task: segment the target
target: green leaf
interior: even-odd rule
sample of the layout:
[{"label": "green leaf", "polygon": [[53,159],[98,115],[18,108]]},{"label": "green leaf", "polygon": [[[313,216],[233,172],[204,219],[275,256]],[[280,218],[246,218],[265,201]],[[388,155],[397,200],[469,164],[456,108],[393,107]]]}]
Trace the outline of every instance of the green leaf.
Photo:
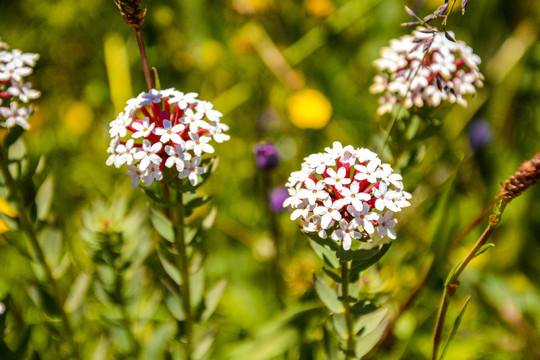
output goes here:
[{"label": "green leaf", "polygon": [[193,359],[196,360],[204,359],[209,352],[215,340],[214,332],[210,331],[206,331],[201,337],[197,339],[194,347],[193,354]]},{"label": "green leaf", "polygon": [[173,337],[176,332],[177,328],[177,324],[174,322],[168,322],[160,325],[153,331],[152,335],[149,340],[144,349],[141,359],[161,359],[165,358],[164,353],[168,344]]},{"label": "green leaf", "polygon": [[192,214],[195,209],[209,202],[212,198],[212,196],[208,196],[204,197],[199,197],[192,200],[185,204],[185,209],[184,207],[185,212],[185,216],[188,217]]},{"label": "green leaf", "polygon": [[150,218],[153,226],[156,231],[166,240],[174,244],[175,235],[173,226],[169,219],[168,219],[162,214],[153,209],[150,209]]},{"label": "green leaf", "polygon": [[180,204],[174,201],[169,200],[156,193],[148,188],[143,187],[139,187],[149,198],[158,203],[165,206],[170,207],[178,207]]},{"label": "green leaf", "polygon": [[360,316],[368,314],[373,312],[377,310],[379,307],[372,303],[367,300],[363,300],[353,305],[350,310],[354,315]]},{"label": "green leaf", "polygon": [[324,239],[320,237],[316,234],[310,233],[306,233],[307,236],[318,244],[322,246],[326,246],[330,248],[330,249],[334,251],[339,251],[337,250],[341,249],[337,242],[336,242],[329,238]]},{"label": "green leaf", "polygon": [[215,284],[212,288],[207,291],[205,298],[205,308],[201,316],[203,322],[208,320],[215,311],[223,294],[225,290],[227,285],[227,279],[222,279]]},{"label": "green leaf", "polygon": [[177,285],[181,285],[182,283],[181,279],[180,274],[176,266],[172,262],[167,259],[166,255],[162,253],[163,252],[159,250],[158,252],[158,256],[163,267],[165,271],[169,276]]},{"label": "green leaf", "polygon": [[341,249],[336,252],[336,257],[341,261],[351,261],[353,258],[353,251],[351,250],[347,250]]},{"label": "green leaf", "polygon": [[476,253],[473,258],[475,258],[482,254],[491,248],[495,246],[495,244],[491,243],[486,243],[488,244],[484,244]]},{"label": "green leaf", "polygon": [[310,244],[313,249],[318,256],[322,259],[330,266],[333,268],[338,268],[339,266],[339,261],[336,256],[335,253],[325,246],[311,239]]},{"label": "green leaf", "polygon": [[185,314],[181,300],[177,295],[170,293],[169,294],[165,300],[167,307],[176,320],[180,321],[184,321],[185,319]]},{"label": "green leaf", "polygon": [[358,280],[360,272],[361,272],[368,268],[380,260],[386,253],[392,244],[390,243],[383,245],[379,248],[372,252],[358,253],[368,256],[368,257],[363,258],[363,256],[357,255],[358,259],[353,259],[351,264],[350,279],[351,282],[354,282]]},{"label": "green leaf", "polygon": [[453,325],[452,329],[450,333],[443,349],[440,358],[439,356],[439,360],[443,360],[445,354],[448,346],[456,334],[461,322],[463,316],[471,297],[469,296],[466,300],[461,309]]},{"label": "green leaf", "polygon": [[5,139],[4,144],[4,148],[6,148],[6,149],[16,142],[22,135],[24,133],[24,129],[18,126],[15,126],[10,129],[8,134]]},{"label": "green leaf", "polygon": [[337,283],[341,283],[342,281],[340,275],[334,271],[325,267],[323,267],[323,271],[333,280]]},{"label": "green leaf", "polygon": [[342,314],[333,314],[331,317],[332,320],[332,324],[336,333],[342,340],[346,340],[347,338],[347,330],[346,319],[344,315]]},{"label": "green leaf", "polygon": [[445,282],[444,286],[446,287],[449,285],[450,281],[452,278],[454,274],[457,270],[461,264],[462,262],[462,260],[460,260],[452,269],[449,273],[445,281]]},{"label": "green leaf", "polygon": [[338,295],[326,284],[318,277],[314,274],[315,282],[315,288],[318,295],[321,300],[332,313],[341,314],[343,311],[343,307],[342,303],[338,299]]},{"label": "green leaf", "polygon": [[190,275],[190,299],[192,308],[197,308],[202,301],[203,297],[205,282],[204,268],[201,267],[199,270],[191,274]]},{"label": "green leaf", "polygon": [[49,214],[52,202],[53,196],[53,191],[54,185],[52,176],[49,176],[42,184],[36,194],[35,201],[37,208],[37,217],[40,221],[46,219],[47,215]]},{"label": "green leaf", "polygon": [[81,306],[83,302],[90,285],[91,281],[91,277],[85,272],[81,272],[77,277],[73,283],[69,292],[67,298],[65,302],[65,308],[68,313],[71,313],[77,310]]}]

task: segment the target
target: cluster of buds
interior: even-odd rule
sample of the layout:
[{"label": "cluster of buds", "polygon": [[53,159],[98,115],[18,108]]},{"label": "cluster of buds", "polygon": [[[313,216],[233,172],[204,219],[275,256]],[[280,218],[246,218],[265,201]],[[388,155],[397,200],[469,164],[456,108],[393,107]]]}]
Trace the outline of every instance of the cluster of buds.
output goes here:
[{"label": "cluster of buds", "polygon": [[286,185],[290,195],[283,204],[294,209],[291,220],[300,219],[302,230],[309,233],[313,232],[323,239],[330,235],[333,240],[341,242],[343,249],[350,250],[353,239],[372,242],[375,233],[381,238],[396,239],[396,234],[393,228],[397,222],[393,217],[394,213],[399,212],[402,208],[410,205],[409,200],[412,196],[403,190],[402,176],[394,172],[389,164],[383,164],[376,154],[366,148],[356,149],[350,146],[343,147],[341,143],[334,141],[333,148],[325,148],[326,152],[309,155],[302,165],[302,169],[291,174]]},{"label": "cluster of buds", "polygon": [[476,94],[476,87],[483,86],[483,76],[479,71],[478,66],[481,61],[480,57],[473,53],[473,50],[462,41],[456,41],[452,32],[441,33],[432,27],[426,28],[420,27],[410,35],[391,40],[389,47],[384,47],[381,51],[381,57],[373,62],[380,72],[374,79],[374,83],[369,90],[373,93],[383,93],[379,100],[378,115],[391,112],[394,105],[403,102],[405,108],[429,106],[434,107],[439,106],[442,101],[456,102],[463,106],[468,105],[464,95]]},{"label": "cluster of buds", "polygon": [[208,170],[200,163],[204,154],[213,153],[215,148],[209,143],[212,139],[219,143],[230,139],[224,132],[229,127],[219,121],[223,114],[213,109],[213,105],[209,102],[197,100],[197,93],[183,93],[174,89],[158,90],[153,89],[146,93],[142,93],[134,99],[128,100],[126,107],[110,125],[109,132],[112,139],[108,150],[111,154],[107,160],[107,165],[114,165],[118,168],[124,164],[128,169],[128,174],[132,179],[132,186],[137,187],[141,180],[149,187],[155,180],[163,179],[162,170],[166,167],[176,171],[178,178],[188,178],[192,186],[199,182],[199,176]]},{"label": "cluster of buds", "polygon": [[[24,78],[31,74],[39,55],[37,54],[23,53],[17,49],[9,50],[8,46],[4,43],[0,42],[0,126],[10,128],[17,125],[24,129],[29,129],[28,119],[33,109],[29,106],[21,106],[28,103],[32,100],[40,97],[40,92],[33,89],[31,83],[24,82]],[[4,106],[4,101],[8,102],[9,106]]]}]

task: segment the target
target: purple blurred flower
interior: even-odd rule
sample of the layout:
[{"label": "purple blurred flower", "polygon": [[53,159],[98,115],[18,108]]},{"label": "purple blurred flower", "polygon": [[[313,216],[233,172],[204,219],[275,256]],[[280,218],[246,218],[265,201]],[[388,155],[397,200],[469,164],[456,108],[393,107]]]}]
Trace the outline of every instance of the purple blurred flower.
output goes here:
[{"label": "purple blurred flower", "polygon": [[259,143],[255,145],[254,150],[256,161],[257,166],[261,169],[267,170],[276,168],[279,164],[280,160],[279,161],[279,156],[277,148],[273,142],[265,142],[263,143]]},{"label": "purple blurred flower", "polygon": [[280,186],[272,190],[269,194],[269,203],[270,207],[273,212],[278,213],[284,211],[285,209],[283,205],[284,200],[289,197],[288,189],[284,186]]},{"label": "purple blurred flower", "polygon": [[486,120],[482,119],[474,119],[468,126],[467,131],[470,145],[473,150],[476,150],[487,147],[491,142],[493,137],[493,130],[490,124]]}]

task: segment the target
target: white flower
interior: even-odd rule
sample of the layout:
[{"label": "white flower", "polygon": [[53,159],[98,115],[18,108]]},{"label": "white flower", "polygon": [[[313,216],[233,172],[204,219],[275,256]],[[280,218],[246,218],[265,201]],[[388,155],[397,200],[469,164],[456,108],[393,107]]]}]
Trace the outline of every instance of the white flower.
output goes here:
[{"label": "white flower", "polygon": [[131,135],[132,137],[133,138],[148,137],[152,132],[155,126],[155,122],[150,122],[150,118],[146,117],[141,121],[143,122],[133,122],[130,126],[136,131]]},{"label": "white flower", "polygon": [[363,205],[367,201],[371,200],[371,196],[367,193],[361,192],[359,190],[360,184],[355,181],[348,187],[343,187],[339,193],[343,196],[342,201],[344,205],[352,204],[356,209],[362,209]]},{"label": "white flower", "polygon": [[200,136],[196,133],[189,133],[191,140],[187,140],[185,146],[186,150],[192,150],[196,156],[200,156],[203,152],[208,153],[214,153],[214,149],[208,142],[212,139],[207,136]]},{"label": "white flower", "polygon": [[305,222],[303,225],[303,229],[301,229],[305,232],[317,232],[318,236],[323,239],[327,239],[327,234],[325,229],[322,227],[321,222],[321,217],[317,215],[314,215],[310,220],[310,222]]},{"label": "white flower", "polygon": [[134,140],[130,139],[124,144],[120,144],[117,146],[115,151],[117,155],[114,161],[114,165],[118,168],[123,164],[131,165],[134,159],[133,155],[139,150],[136,146],[134,149]]},{"label": "white flower", "polygon": [[169,99],[169,103],[174,104],[172,103],[177,103],[179,108],[183,110],[187,109],[188,106],[196,102],[196,97],[199,95],[196,93],[190,93],[184,94],[181,92],[176,91],[178,92],[173,93]]},{"label": "white flower", "polygon": [[332,239],[338,241],[342,241],[342,245],[344,250],[350,250],[352,242],[352,238],[357,239],[362,239],[362,234],[357,231],[358,223],[357,225],[354,219],[349,223],[345,219],[339,220],[339,228],[335,230],[333,234],[331,235]]},{"label": "white flower", "polygon": [[188,153],[184,152],[184,143],[183,141],[175,146],[175,147],[167,145],[165,147],[165,151],[169,156],[164,165],[169,168],[176,166],[176,170],[180,172],[184,170],[185,161],[190,160],[192,156]]},{"label": "white flower", "polygon": [[116,119],[110,122],[109,132],[114,141],[106,152],[112,153],[107,160],[107,165],[126,165],[130,170],[134,186],[138,186],[141,180],[148,186],[155,181],[162,180],[164,175],[161,171],[165,168],[174,168],[181,174],[180,178],[188,177],[192,184],[198,184],[198,176],[206,171],[205,166],[201,166],[201,156],[206,153],[214,153],[214,148],[210,141],[222,142],[231,138],[226,133],[228,126],[220,122],[221,113],[213,109],[213,105],[208,102],[203,102],[196,99],[197,93],[185,94],[174,89],[170,88],[165,90],[159,90],[153,89],[147,93],[143,92],[133,99],[128,100],[124,112],[119,114]]},{"label": "white flower", "polygon": [[204,116],[204,113],[199,112],[195,113],[190,109],[186,109],[184,114],[184,118],[180,120],[187,126],[189,126],[189,131],[192,133],[197,133],[197,132],[199,128],[204,129],[208,129],[209,125],[207,122],[202,120]]},{"label": "white flower", "polygon": [[[336,141],[331,148],[326,148],[326,153],[311,155],[305,158],[300,171],[295,171],[290,175],[286,184],[290,196],[284,201],[284,205],[292,209],[291,219],[300,221],[303,232],[314,233],[325,239],[328,233],[332,233],[331,239],[342,242],[343,249],[348,250],[352,247],[352,239],[360,239],[364,236],[373,235],[377,229],[379,235],[395,239],[395,233],[392,228],[396,224],[391,215],[409,205],[411,195],[403,190],[402,175],[395,174],[389,164],[382,164],[377,155],[367,149],[355,149],[351,146],[343,146]],[[383,215],[384,209],[391,209]]]},{"label": "white flower", "polygon": [[151,90],[147,93],[141,93],[140,95],[140,99],[139,106],[142,106],[147,105],[153,103],[160,103],[163,96],[159,90],[153,89],[149,89]]},{"label": "white flower", "polygon": [[171,121],[167,120],[163,120],[163,127],[158,127],[154,129],[154,133],[160,137],[160,142],[164,143],[164,144],[172,140],[174,143],[179,144],[183,141],[179,134],[181,132],[184,130],[185,126],[181,124],[179,124],[172,126]]},{"label": "white flower", "polygon": [[13,80],[18,82],[22,82],[22,78],[31,74],[33,68],[24,66],[20,67],[11,62],[4,64],[0,63],[0,81],[8,81]]},{"label": "white flower", "polygon": [[342,219],[342,215],[340,209],[344,206],[340,200],[331,201],[333,200],[329,198],[324,201],[322,206],[318,206],[313,209],[313,213],[321,216],[321,226],[326,229],[330,227],[333,221],[338,221]]},{"label": "white flower", "polygon": [[377,233],[378,236],[381,237],[387,236],[391,239],[396,239],[396,234],[393,228],[396,224],[396,220],[392,219],[393,213],[392,211],[387,211],[385,214],[380,216],[378,220]]},{"label": "white flower", "polygon": [[188,177],[189,181],[190,181],[191,185],[195,186],[198,182],[198,176],[206,172],[205,168],[199,166],[201,162],[201,158],[197,156],[198,157],[194,157],[192,161],[185,161],[184,170],[179,173],[179,178],[184,178]]},{"label": "white flower", "polygon": [[[381,71],[374,79],[374,83],[369,90],[373,93],[380,93],[378,115],[391,112],[394,104],[402,102],[405,108],[428,106],[432,107],[437,106],[443,101],[457,102],[464,106],[468,103],[463,96],[476,93],[476,87],[481,87],[484,79],[478,68],[481,59],[462,41],[453,42],[447,39],[444,32],[429,33],[423,32],[424,28],[419,28],[411,35],[407,35],[391,41],[390,46],[381,49],[381,57],[373,63]],[[430,40],[431,44],[427,49],[423,46]]]},{"label": "white flower", "polygon": [[372,221],[379,219],[379,214],[372,212],[370,206],[366,203],[364,203],[362,209],[358,210],[354,207],[350,205],[347,208],[348,212],[353,216],[357,225],[362,227],[364,231],[365,231],[369,234],[373,234],[375,230]]},{"label": "white flower", "polygon": [[132,180],[132,187],[135,188],[138,186],[143,176],[143,171],[140,170],[137,166],[131,165],[127,165],[128,170],[129,170],[127,174]]},{"label": "white flower", "polygon": [[322,181],[315,183],[312,179],[308,178],[305,182],[305,189],[300,189],[297,194],[298,199],[307,199],[310,205],[315,205],[317,200],[323,200],[329,197],[329,193],[325,189],[325,183]]},{"label": "white flower", "polygon": [[124,113],[120,113],[117,117],[116,119],[109,123],[110,126],[109,133],[111,137],[125,137],[127,134],[127,126],[129,126],[131,122],[131,118],[125,114]]},{"label": "white flower", "polygon": [[347,175],[347,169],[344,167],[340,167],[337,172],[333,169],[329,168],[327,170],[328,177],[325,178],[324,181],[327,184],[335,187],[339,191],[343,189],[343,186],[347,185],[351,183],[351,179]]},{"label": "white flower", "polygon": [[142,150],[140,150],[133,155],[134,159],[140,160],[139,167],[140,171],[145,171],[151,163],[158,165],[160,164],[162,160],[158,153],[162,147],[162,143],[158,142],[153,144],[148,140],[145,139],[143,142]]},{"label": "white flower", "polygon": [[18,97],[20,101],[26,103],[33,99],[37,99],[41,94],[40,92],[31,88],[31,83],[25,83],[21,85],[21,83],[12,80],[12,86],[7,89],[7,93],[12,96]]},{"label": "white flower", "polygon": [[7,128],[10,128],[17,125],[24,129],[28,129],[29,125],[27,121],[30,113],[30,108],[19,108],[17,102],[10,102],[10,108],[4,107],[0,107],[0,114],[7,119],[5,123]]}]

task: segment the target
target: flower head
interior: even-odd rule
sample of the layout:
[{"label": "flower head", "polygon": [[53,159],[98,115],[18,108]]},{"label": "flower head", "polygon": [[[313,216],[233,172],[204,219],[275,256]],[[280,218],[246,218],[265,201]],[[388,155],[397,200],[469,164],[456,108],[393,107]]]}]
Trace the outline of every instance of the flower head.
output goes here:
[{"label": "flower head", "polygon": [[379,115],[392,111],[394,105],[403,101],[405,108],[428,106],[436,108],[443,100],[452,103],[458,102],[461,106],[466,106],[467,102],[464,96],[476,93],[476,87],[483,86],[483,76],[479,71],[478,66],[481,61],[480,57],[473,53],[473,50],[462,41],[451,41],[453,34],[446,37],[444,32],[440,33],[434,28],[428,30],[424,28],[419,28],[411,35],[407,35],[391,41],[390,46],[381,49],[381,57],[373,62],[380,72],[374,79],[374,83],[369,90],[373,93],[381,93],[378,111]]},{"label": "flower head", "polygon": [[[23,80],[33,72],[33,67],[40,56],[37,54],[23,53],[18,49],[10,50],[6,44],[0,42],[0,127],[12,128],[16,125],[24,129],[29,129],[28,119],[32,112],[32,107],[27,105],[31,100],[36,99],[40,96],[40,92],[32,89],[32,84]],[[4,100],[7,100],[7,104],[3,104]]]},{"label": "flower head", "polygon": [[352,240],[373,241],[373,235],[395,239],[396,235],[393,229],[396,222],[392,215],[410,204],[411,195],[403,190],[402,176],[393,172],[389,164],[382,164],[377,155],[367,149],[355,149],[351,146],[343,147],[340,142],[335,142],[332,148],[326,148],[326,153],[313,154],[306,158],[300,171],[292,173],[287,182],[289,197],[284,201],[283,206],[290,206],[293,210],[291,219],[299,219],[304,232],[313,232],[324,239],[329,236],[336,241],[341,242],[344,249],[349,250],[352,245]]},{"label": "flower head", "polygon": [[202,156],[214,152],[214,148],[209,142],[213,140],[220,142],[227,140],[229,136],[222,133],[229,128],[220,122],[222,114],[212,108],[210,103],[196,99],[197,94],[191,93],[185,94],[174,89],[158,90],[153,89],[147,93],[141,93],[138,97],[128,100],[126,107],[110,125],[109,131],[112,141],[108,151],[110,155],[107,161],[108,166],[113,164],[119,167],[124,164],[130,170],[128,174],[132,179],[133,187],[139,186],[140,180],[148,186],[155,180],[160,181],[163,177],[162,170],[166,167],[175,172],[178,178],[188,178],[192,185],[196,185],[199,180],[198,176],[207,170],[203,165]]},{"label": "flower head", "polygon": [[268,170],[273,169],[279,166],[280,160],[278,150],[273,142],[266,142],[262,143],[259,143],[254,146],[254,150],[257,167],[264,170]]}]

